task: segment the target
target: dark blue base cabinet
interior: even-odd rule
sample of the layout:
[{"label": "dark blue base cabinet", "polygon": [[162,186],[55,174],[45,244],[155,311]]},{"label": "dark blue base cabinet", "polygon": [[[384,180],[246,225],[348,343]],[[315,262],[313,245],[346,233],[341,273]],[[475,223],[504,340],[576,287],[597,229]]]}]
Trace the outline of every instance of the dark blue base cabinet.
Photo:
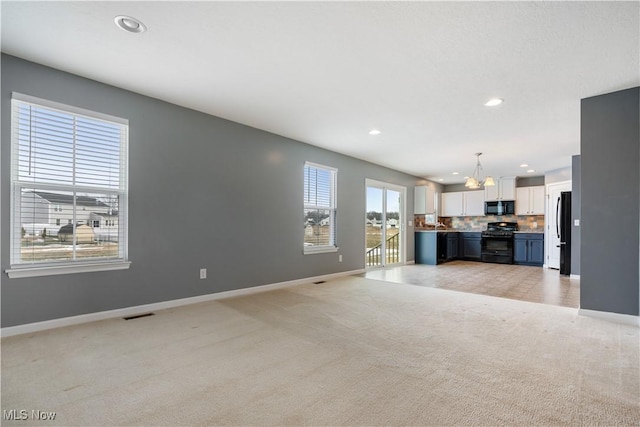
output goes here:
[{"label": "dark blue base cabinet", "polygon": [[446,239],[446,243],[440,244],[438,245],[440,254],[439,258],[439,262],[444,262],[453,260],[458,258],[459,254],[459,247],[458,249],[459,242],[458,233],[454,232],[453,233],[440,233],[440,241]]},{"label": "dark blue base cabinet", "polygon": [[460,244],[460,258],[466,260],[472,260],[481,261],[481,232],[459,232]]},{"label": "dark blue base cabinet", "polygon": [[514,236],[514,264],[536,266],[543,266],[544,260],[544,233],[516,233]]},{"label": "dark blue base cabinet", "polygon": [[458,258],[458,233],[438,232],[415,232],[415,263],[422,264],[434,265]]},{"label": "dark blue base cabinet", "polygon": [[419,264],[426,264],[433,265],[457,259],[474,260],[481,260],[481,233],[477,232],[448,232],[415,232],[415,262]]}]

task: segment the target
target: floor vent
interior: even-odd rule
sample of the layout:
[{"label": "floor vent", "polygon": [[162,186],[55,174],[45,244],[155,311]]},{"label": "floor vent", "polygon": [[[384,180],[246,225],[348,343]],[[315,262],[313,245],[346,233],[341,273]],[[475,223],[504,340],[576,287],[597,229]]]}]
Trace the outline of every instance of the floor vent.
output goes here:
[{"label": "floor vent", "polygon": [[313,284],[319,284],[326,283],[326,281],[316,281],[318,282],[313,282]]},{"label": "floor vent", "polygon": [[126,317],[122,318],[125,320],[131,320],[140,318],[147,317],[155,315],[155,313],[144,313],[146,314],[142,314]]}]

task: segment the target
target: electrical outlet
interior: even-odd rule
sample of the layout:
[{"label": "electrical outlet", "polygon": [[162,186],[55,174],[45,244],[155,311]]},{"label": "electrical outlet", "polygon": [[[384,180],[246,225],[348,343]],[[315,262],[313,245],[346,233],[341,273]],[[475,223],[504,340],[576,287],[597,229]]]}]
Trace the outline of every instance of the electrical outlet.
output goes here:
[{"label": "electrical outlet", "polygon": [[200,268],[200,279],[206,279],[207,277],[207,270],[206,268],[202,268],[201,270]]},{"label": "electrical outlet", "polygon": [[341,262],[343,261],[342,256],[342,254],[339,254],[338,257],[338,261]]}]

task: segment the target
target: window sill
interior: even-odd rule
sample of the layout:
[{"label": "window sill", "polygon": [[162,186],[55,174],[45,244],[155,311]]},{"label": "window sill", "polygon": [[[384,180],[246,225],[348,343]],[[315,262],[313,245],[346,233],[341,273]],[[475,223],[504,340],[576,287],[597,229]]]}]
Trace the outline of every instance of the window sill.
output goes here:
[{"label": "window sill", "polygon": [[93,272],[129,269],[131,261],[113,261],[111,262],[101,262],[85,263],[58,265],[54,266],[53,265],[45,266],[18,267],[5,270],[10,278],[22,278],[44,276],[67,274]]},{"label": "window sill", "polygon": [[304,253],[305,255],[321,253],[328,253],[337,252],[339,249],[339,247],[333,246],[325,246],[321,247],[304,247]]}]

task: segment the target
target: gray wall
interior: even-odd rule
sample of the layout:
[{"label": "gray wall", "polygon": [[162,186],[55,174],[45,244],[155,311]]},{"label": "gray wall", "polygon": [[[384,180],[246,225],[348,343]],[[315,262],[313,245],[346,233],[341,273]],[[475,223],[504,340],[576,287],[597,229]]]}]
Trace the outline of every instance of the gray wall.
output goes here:
[{"label": "gray wall", "polygon": [[[516,180],[516,187],[520,187],[537,186],[545,185],[545,176],[534,176],[532,177],[518,177]],[[469,188],[465,187],[463,183],[457,184],[450,184],[444,185],[444,192],[452,192],[469,191]]]},{"label": "gray wall", "polygon": [[640,180],[640,88],[639,87],[584,99],[581,102],[581,204],[581,308],[633,315],[639,315],[639,298]]},{"label": "gray wall", "polygon": [[572,180],[572,167],[567,167],[558,169],[545,172],[545,181],[544,179],[545,184],[550,184],[559,182],[570,181]]},{"label": "gray wall", "polygon": [[[242,125],[8,56],[2,55],[1,225],[2,327],[182,298],[364,268],[365,178],[407,186],[407,217],[413,218],[413,186],[422,179]],[[133,264],[129,270],[17,279],[9,279],[4,272],[9,266],[10,175],[10,100],[12,91],[130,119],[129,257]],[[338,253],[303,255],[302,198],[303,164],[306,160],[338,168]],[[413,259],[413,229],[407,229],[408,261]],[[208,280],[199,280],[199,268],[208,268]],[[338,263],[338,254],[343,254],[343,263]]]},{"label": "gray wall", "polygon": [[575,220],[580,220],[581,216],[581,159],[580,155],[574,155],[572,158],[572,192],[571,203],[572,219],[571,242],[571,275],[580,275],[580,261],[581,253],[580,249],[581,241],[581,227],[575,225]]},{"label": "gray wall", "polygon": [[447,184],[443,186],[443,192],[446,193],[452,192],[473,191],[484,191],[484,189],[476,190],[470,190],[469,188],[465,187],[464,183],[460,183],[456,184]]},{"label": "gray wall", "polygon": [[424,179],[417,181],[416,184],[418,186],[425,186],[429,187],[435,191],[439,193],[443,192],[444,185],[428,180]]},{"label": "gray wall", "polygon": [[517,187],[542,186],[545,185],[545,177],[543,176],[533,176],[531,177],[521,177],[517,178],[516,184],[516,188]]}]

